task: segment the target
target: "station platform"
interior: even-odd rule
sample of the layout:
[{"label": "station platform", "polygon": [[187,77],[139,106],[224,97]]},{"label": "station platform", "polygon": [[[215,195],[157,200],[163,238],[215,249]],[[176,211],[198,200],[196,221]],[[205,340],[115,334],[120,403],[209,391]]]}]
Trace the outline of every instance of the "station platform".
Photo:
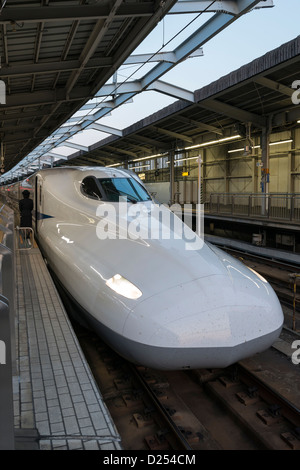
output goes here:
[{"label": "station platform", "polygon": [[296,221],[283,220],[273,219],[260,218],[257,216],[250,217],[233,215],[227,215],[217,214],[205,212],[205,216],[207,220],[214,221],[221,221],[246,225],[257,227],[267,227],[273,229],[286,230],[299,233],[300,227],[300,222]]},{"label": "station platform", "polygon": [[239,250],[246,253],[254,255],[272,259],[300,266],[300,254],[272,248],[260,246],[238,240],[231,239],[224,237],[217,236],[213,235],[205,234],[204,237],[206,241],[218,246],[221,248],[227,248],[235,250]]},{"label": "station platform", "polygon": [[38,248],[32,248],[28,250],[16,250],[16,293],[17,297],[16,310],[16,366],[17,372],[13,379],[14,415],[14,424],[16,440],[16,449],[59,450],[122,450],[121,440],[86,361],[54,284]]}]

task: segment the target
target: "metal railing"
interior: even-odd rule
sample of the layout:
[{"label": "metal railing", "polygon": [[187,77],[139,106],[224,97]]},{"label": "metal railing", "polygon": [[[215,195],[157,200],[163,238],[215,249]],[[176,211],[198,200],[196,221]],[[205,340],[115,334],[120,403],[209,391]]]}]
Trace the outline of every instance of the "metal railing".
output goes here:
[{"label": "metal railing", "polygon": [[28,250],[32,248],[34,244],[34,232],[32,228],[30,227],[21,227],[17,226],[16,229],[16,249],[19,250]]},{"label": "metal railing", "polygon": [[15,449],[14,426],[13,395],[13,388],[12,379],[16,361],[15,352],[15,273],[14,250],[14,215],[13,211],[3,204],[0,208],[0,450],[11,449]]},{"label": "metal railing", "polygon": [[272,193],[267,195],[259,193],[245,193],[241,194],[235,193],[211,193],[205,205],[205,211],[211,214],[228,215],[243,216],[257,218],[263,218],[296,222],[300,222],[300,193]]}]

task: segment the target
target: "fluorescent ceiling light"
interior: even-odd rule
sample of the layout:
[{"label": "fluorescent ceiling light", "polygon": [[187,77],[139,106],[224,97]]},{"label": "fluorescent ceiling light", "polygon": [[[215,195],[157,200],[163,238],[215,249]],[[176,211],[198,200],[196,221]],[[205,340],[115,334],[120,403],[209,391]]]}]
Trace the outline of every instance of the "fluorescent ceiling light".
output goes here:
[{"label": "fluorescent ceiling light", "polygon": [[129,163],[142,161],[145,160],[164,156],[168,154],[168,152],[164,152],[166,153],[161,153],[148,156],[136,159],[130,161]]},{"label": "fluorescent ceiling light", "polygon": [[[233,153],[243,151],[245,150],[244,146],[243,148],[233,149],[234,150],[229,150],[228,153]],[[254,148],[260,148],[260,145],[256,145],[258,146],[251,147]]]},{"label": "fluorescent ceiling light", "polygon": [[269,143],[270,146],[275,145],[285,144],[286,143],[293,142],[293,139],[290,139],[286,140],[280,141]]},{"label": "fluorescent ceiling light", "polygon": [[199,144],[192,146],[186,147],[183,149],[178,149],[181,150],[188,150],[201,147],[205,147],[211,145],[220,143],[237,139],[242,137],[239,135],[235,135],[233,136],[227,137],[220,139],[207,142]]},{"label": "fluorescent ceiling light", "polygon": [[150,164],[145,164],[147,165],[142,165],[134,167],[134,166],[128,169],[133,170],[138,170],[142,168],[150,167]]},{"label": "fluorescent ceiling light", "polygon": [[244,151],[244,148],[237,148],[239,149],[229,150],[228,153],[233,153],[241,151]]},{"label": "fluorescent ceiling light", "polygon": [[[269,143],[269,146],[284,144],[288,143],[293,142],[293,139],[288,139],[286,140],[273,142]],[[237,152],[244,151],[244,146],[243,148],[233,149],[234,150],[229,150],[228,153],[233,153]],[[260,148],[260,145],[255,145],[257,146],[251,147],[254,148]]]},{"label": "fluorescent ceiling light", "polygon": [[[196,157],[189,157],[182,159],[174,159],[174,163],[180,162],[184,161],[191,160],[199,159],[200,157],[198,156]],[[168,164],[171,162],[169,161],[165,162]]]},{"label": "fluorescent ceiling light", "polygon": [[114,167],[122,165],[124,163],[115,163],[117,164],[106,165],[106,167]]}]

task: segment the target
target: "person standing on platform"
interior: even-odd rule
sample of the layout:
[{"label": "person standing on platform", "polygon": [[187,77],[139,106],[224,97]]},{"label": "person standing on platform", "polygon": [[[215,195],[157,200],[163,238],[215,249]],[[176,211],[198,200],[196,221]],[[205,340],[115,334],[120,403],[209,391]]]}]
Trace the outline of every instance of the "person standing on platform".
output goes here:
[{"label": "person standing on platform", "polygon": [[[23,199],[19,201],[20,219],[20,227],[25,227],[32,228],[32,219],[33,201],[30,197],[30,193],[27,189],[22,192],[23,196]],[[30,236],[30,230],[24,232],[26,232],[26,237],[29,242]]]}]

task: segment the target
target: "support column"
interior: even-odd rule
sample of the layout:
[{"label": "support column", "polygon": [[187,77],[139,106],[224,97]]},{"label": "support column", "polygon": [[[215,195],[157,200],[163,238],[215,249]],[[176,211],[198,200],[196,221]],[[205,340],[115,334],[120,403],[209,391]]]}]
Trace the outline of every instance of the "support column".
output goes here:
[{"label": "support column", "polygon": [[[295,178],[293,172],[295,169],[295,150],[293,150],[288,153],[288,173],[289,171],[288,178],[288,193],[294,193],[295,191],[295,184],[294,186]],[[295,130],[291,130],[291,137],[293,140],[293,148],[295,149],[297,148],[296,135]]]},{"label": "support column", "polygon": [[207,152],[206,148],[203,148],[202,153],[202,186],[203,202],[205,201],[207,192],[207,181],[206,183],[207,169],[206,165],[207,157]]},{"label": "support column", "polygon": [[170,182],[170,205],[172,205],[174,201],[174,184],[175,178],[174,159],[174,151],[170,151],[169,154],[169,160]]},{"label": "support column", "polygon": [[265,127],[262,130],[261,141],[262,155],[262,159],[261,180],[261,190],[263,198],[262,199],[262,215],[267,215],[268,209],[268,205],[269,183],[269,159],[270,161],[269,154],[269,147],[270,133],[269,128]]},{"label": "support column", "polygon": [[224,167],[225,172],[224,181],[225,182],[224,187],[224,192],[228,194],[230,192],[229,189],[229,180],[228,176],[230,176],[230,156],[227,151],[228,147],[229,146],[226,146],[225,165],[225,169]]},{"label": "support column", "polygon": [[[253,156],[252,161],[252,191],[253,193],[257,193],[258,191],[258,163],[260,159],[260,156],[257,157]],[[259,144],[258,143],[257,139],[254,140],[255,145]]]}]

